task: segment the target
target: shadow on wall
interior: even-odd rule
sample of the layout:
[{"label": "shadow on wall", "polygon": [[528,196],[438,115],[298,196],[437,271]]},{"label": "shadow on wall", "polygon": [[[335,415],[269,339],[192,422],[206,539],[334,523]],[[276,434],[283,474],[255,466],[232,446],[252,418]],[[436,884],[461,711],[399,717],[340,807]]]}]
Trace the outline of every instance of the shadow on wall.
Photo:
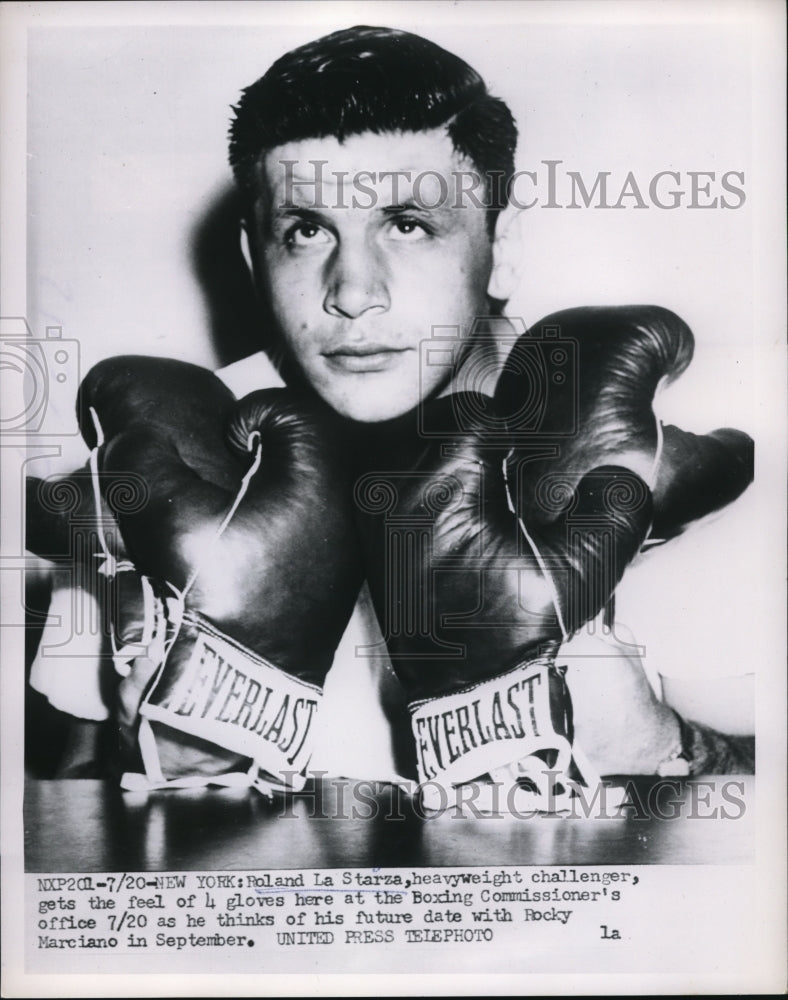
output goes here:
[{"label": "shadow on wall", "polygon": [[218,366],[228,365],[260,350],[270,349],[270,321],[266,320],[265,311],[258,300],[240,248],[239,229],[241,214],[241,199],[233,184],[228,184],[209,204],[192,231],[190,251],[193,270],[204,297],[209,331]]}]

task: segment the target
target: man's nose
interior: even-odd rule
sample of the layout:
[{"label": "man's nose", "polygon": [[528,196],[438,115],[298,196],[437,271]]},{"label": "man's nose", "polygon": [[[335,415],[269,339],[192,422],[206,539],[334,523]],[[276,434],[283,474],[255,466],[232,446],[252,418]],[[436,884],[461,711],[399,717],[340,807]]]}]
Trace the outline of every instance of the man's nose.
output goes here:
[{"label": "man's nose", "polygon": [[331,315],[354,319],[371,310],[388,311],[390,303],[385,265],[374,246],[364,245],[355,247],[339,245],[327,265],[328,270],[324,303],[324,310]]}]

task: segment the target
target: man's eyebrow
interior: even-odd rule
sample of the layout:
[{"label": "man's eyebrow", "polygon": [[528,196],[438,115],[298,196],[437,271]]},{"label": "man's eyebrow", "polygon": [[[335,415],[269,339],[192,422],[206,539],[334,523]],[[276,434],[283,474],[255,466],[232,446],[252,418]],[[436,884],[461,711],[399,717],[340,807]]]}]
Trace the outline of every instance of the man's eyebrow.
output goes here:
[{"label": "man's eyebrow", "polygon": [[[283,202],[273,207],[269,217],[269,226],[297,221],[313,224],[320,227],[333,229],[332,213],[323,210],[293,203]],[[406,215],[417,215],[424,219],[431,219],[437,224],[438,218],[450,218],[453,214],[443,205],[425,206],[415,199],[409,198],[392,205],[373,206],[372,210],[379,213],[386,219],[390,220]]]},{"label": "man's eyebrow", "polygon": [[326,220],[325,215],[318,210],[309,208],[304,206],[299,206],[284,203],[275,207],[272,214],[273,219],[294,218],[323,225]]},{"label": "man's eyebrow", "polygon": [[407,199],[401,202],[383,207],[382,212],[388,216],[394,216],[413,213],[432,214],[441,206],[434,206],[426,207],[413,199]]}]

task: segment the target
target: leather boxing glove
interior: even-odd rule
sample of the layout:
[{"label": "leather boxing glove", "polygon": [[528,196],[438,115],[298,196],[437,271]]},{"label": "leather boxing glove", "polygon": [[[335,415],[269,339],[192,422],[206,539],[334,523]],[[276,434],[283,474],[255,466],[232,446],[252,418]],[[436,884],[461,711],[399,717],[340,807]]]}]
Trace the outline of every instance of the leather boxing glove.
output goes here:
[{"label": "leather boxing glove", "polygon": [[737,499],[752,482],[754,475],[754,442],[745,432],[730,428],[721,428],[704,435],[698,435],[666,424],[663,428],[663,442],[654,489],[655,518],[649,541],[666,541],[680,534],[692,523],[720,510]]},{"label": "leather boxing glove", "polygon": [[519,446],[520,471],[519,500],[530,519],[548,523],[553,513],[541,505],[540,492],[549,485],[542,477],[558,473],[577,481],[587,470],[616,456],[616,461],[638,472],[654,490],[653,540],[665,540],[682,532],[690,522],[725,506],[741,494],[753,479],[752,441],[745,433],[727,429],[700,436],[669,426],[662,428],[653,412],[653,400],[660,383],[668,383],[682,374],[692,359],[694,340],[689,327],[674,313],[658,306],[581,307],[557,312],[545,318],[518,340],[508,357],[496,389],[495,400]]},{"label": "leather boxing glove", "polygon": [[300,787],[309,760],[311,735],[324,679],[355,602],[361,579],[347,479],[328,411],[285,390],[263,390],[236,404],[230,392],[209,372],[180,362],[121,357],[104,363],[89,373],[80,393],[80,423],[89,438],[94,412],[106,443],[98,450],[103,474],[131,471],[147,484],[147,503],[117,516],[133,564],[152,581],[165,642],[140,705],[139,744],[148,779],[126,776],[126,787],[172,784],[251,783],[265,791]]},{"label": "leather boxing glove", "polygon": [[639,549],[651,523],[652,499],[642,479],[630,470],[610,464],[587,469],[577,482],[553,482],[551,522],[529,524],[506,473],[517,452],[508,445],[490,399],[464,392],[422,404],[421,418],[427,434],[416,432],[414,416],[371,431],[369,470],[357,480],[355,491],[371,593],[394,669],[405,690],[411,715],[419,779],[434,805],[448,786],[458,786],[484,776],[503,777],[512,788],[525,777],[544,809],[554,809],[556,786],[543,776],[545,768],[569,774],[572,755],[571,704],[555,656],[563,639],[602,609],[628,564]]},{"label": "leather boxing glove", "polygon": [[527,466],[520,484],[521,501],[530,518],[549,522],[552,512],[542,509],[539,495],[544,474],[566,473],[576,481],[587,470],[616,455],[617,461],[637,471],[654,490],[654,522],[651,537],[662,541],[682,533],[687,524],[725,506],[741,494],[753,479],[752,439],[740,431],[725,429],[702,435],[690,434],[674,426],[661,427],[653,412],[653,398],[660,384],[676,379],[691,362],[695,343],[690,329],[675,313],[657,306],[631,306],[587,306],[554,313],[541,320],[517,342],[508,357],[496,389],[496,403],[518,441]]},{"label": "leather boxing glove", "polygon": [[[100,548],[97,536],[97,519],[91,471],[87,465],[69,474],[43,479],[33,476],[26,476],[26,523],[25,546],[28,551],[54,562],[92,559]],[[105,516],[109,523],[114,519],[105,505]],[[110,527],[107,534],[113,534]]]}]

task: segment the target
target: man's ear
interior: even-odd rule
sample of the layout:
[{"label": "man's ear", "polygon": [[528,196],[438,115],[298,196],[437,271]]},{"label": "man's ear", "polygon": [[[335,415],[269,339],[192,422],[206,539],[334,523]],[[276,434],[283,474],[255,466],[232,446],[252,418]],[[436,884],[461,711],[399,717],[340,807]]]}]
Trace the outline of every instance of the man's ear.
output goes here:
[{"label": "man's ear", "polygon": [[246,263],[249,273],[254,281],[255,276],[255,271],[253,263],[253,256],[250,236],[246,221],[243,218],[240,223],[240,246],[242,255]]},{"label": "man's ear", "polygon": [[524,258],[523,245],[524,211],[515,207],[510,203],[497,216],[493,240],[493,265],[487,289],[488,296],[498,300],[507,301],[516,289],[521,279]]}]

